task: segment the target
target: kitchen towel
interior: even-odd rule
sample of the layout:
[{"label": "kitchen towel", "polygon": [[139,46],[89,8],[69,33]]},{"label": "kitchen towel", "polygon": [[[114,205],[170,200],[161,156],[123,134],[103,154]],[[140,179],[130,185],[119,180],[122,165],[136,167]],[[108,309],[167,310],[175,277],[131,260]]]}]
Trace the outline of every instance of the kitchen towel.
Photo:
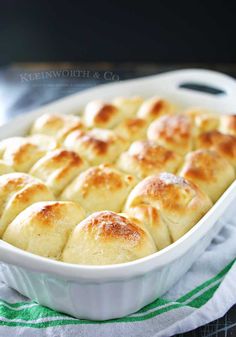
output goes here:
[{"label": "kitchen towel", "polygon": [[18,336],[29,337],[127,337],[167,337],[197,328],[224,315],[236,301],[236,211],[233,204],[220,220],[224,222],[224,227],[207,249],[191,268],[169,292],[136,313],[124,318],[102,322],[75,319],[69,316],[58,313],[27,299],[0,282],[0,337]]}]

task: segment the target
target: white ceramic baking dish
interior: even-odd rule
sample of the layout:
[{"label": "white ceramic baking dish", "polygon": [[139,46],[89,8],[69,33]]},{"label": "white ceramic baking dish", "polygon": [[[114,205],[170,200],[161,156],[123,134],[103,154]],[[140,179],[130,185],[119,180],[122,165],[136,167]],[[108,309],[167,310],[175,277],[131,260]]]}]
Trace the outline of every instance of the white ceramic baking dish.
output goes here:
[{"label": "white ceramic baking dish", "polygon": [[[31,254],[16,248],[0,240],[0,281],[4,282],[26,296],[37,301],[41,304],[76,317],[97,320],[104,320],[124,316],[134,312],[156,299],[170,289],[190,267],[206,248],[222,226],[223,222],[217,221],[223,214],[229,205],[236,201],[236,182],[234,182],[205,216],[185,235],[175,243],[159,252],[136,261],[124,264],[107,266],[86,266],[61,263]],[[232,113],[236,107],[236,81],[228,76],[211,71],[190,69],[190,70],[175,71],[159,75],[100,86],[58,101],[33,112],[17,118],[4,126],[0,127],[0,138],[24,134],[37,116],[46,112],[77,113],[89,100],[99,98],[110,99],[117,96],[140,95],[147,97],[158,94],[174,102],[180,107],[199,106],[221,113]],[[212,95],[180,88],[180,84],[189,82],[221,89],[224,93],[217,95]]]}]

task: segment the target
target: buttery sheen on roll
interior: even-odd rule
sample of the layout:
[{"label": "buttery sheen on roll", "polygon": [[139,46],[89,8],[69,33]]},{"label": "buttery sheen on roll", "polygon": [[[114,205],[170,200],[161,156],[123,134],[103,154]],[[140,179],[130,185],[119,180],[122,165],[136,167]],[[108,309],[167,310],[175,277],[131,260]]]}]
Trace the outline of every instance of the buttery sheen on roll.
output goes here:
[{"label": "buttery sheen on roll", "polygon": [[30,131],[31,134],[43,134],[55,137],[59,142],[63,141],[68,134],[74,130],[80,130],[85,128],[85,127],[80,117],[78,116],[73,115],[69,114],[44,114],[36,119]]},{"label": "buttery sheen on roll", "polygon": [[62,251],[68,239],[71,232],[74,228],[85,216],[83,209],[76,203],[70,202],[49,201],[47,202],[37,202],[30,206],[18,215],[8,227],[3,236],[3,240],[17,247],[29,252],[42,256],[54,259],[58,259],[61,257]]},{"label": "buttery sheen on roll", "polygon": [[126,172],[134,175],[141,179],[154,174],[162,172],[176,172],[181,163],[182,159],[179,155],[174,152],[167,149],[166,148],[151,141],[137,141],[132,143],[130,147],[127,152],[123,152],[120,157],[118,161],[117,166],[122,170]]},{"label": "buttery sheen on roll", "polygon": [[4,232],[11,221],[22,211],[30,205],[36,202],[40,201],[53,200],[54,198],[53,194],[49,190],[44,183],[37,179],[27,174],[23,173],[11,173],[0,176],[0,238]]},{"label": "buttery sheen on roll", "polygon": [[[159,224],[161,218],[162,229],[164,224],[167,226],[171,241],[175,241],[182,236],[197,223],[204,214],[211,208],[212,204],[210,198],[193,183],[183,178],[170,173],[160,173],[160,174],[148,177],[143,180],[133,189],[128,197],[125,208],[125,211],[135,217],[135,208],[138,207],[138,219],[143,221],[152,234],[156,227],[158,231],[160,231]],[[157,221],[155,225],[155,220],[152,220],[152,227],[150,230],[150,216],[156,216],[155,212],[149,212],[148,217],[146,214],[148,205],[158,211]],[[159,242],[158,233],[156,236],[156,240],[157,247],[168,245],[168,241],[167,230],[163,235],[164,239],[163,243]],[[142,208],[144,209],[142,213]]]},{"label": "buttery sheen on roll", "polygon": [[214,150],[224,157],[236,168],[236,136],[223,134],[219,131],[216,130],[208,132],[199,135],[196,141],[196,147],[197,149],[202,148]]},{"label": "buttery sheen on roll", "polygon": [[25,172],[27,173],[34,164],[37,161],[48,151],[55,149],[57,145],[56,141],[52,137],[44,135],[34,135],[27,137],[14,137],[3,140],[0,143],[0,156],[4,162],[8,165],[12,167],[13,171]]},{"label": "buttery sheen on roll", "polygon": [[168,149],[178,153],[178,154],[183,155],[192,150],[193,146],[194,136],[194,128],[191,120],[188,116],[184,115],[166,115],[168,116],[163,116],[151,123],[148,129],[147,134],[147,138],[152,141],[167,148]]},{"label": "buttery sheen on roll", "polygon": [[140,227],[138,221],[110,211],[103,211],[94,213],[88,217],[75,227],[63,252],[62,257],[62,261],[75,264],[102,265],[116,264],[120,263],[129,262],[146,256],[156,252],[156,248],[154,242],[149,234],[144,229]]},{"label": "buttery sheen on roll", "polygon": [[144,101],[144,102],[140,107],[137,113],[137,118],[142,118],[150,122],[164,115],[172,113],[173,108],[171,104],[168,101],[163,99],[159,97],[153,97]]},{"label": "buttery sheen on roll", "polygon": [[123,111],[113,104],[105,102],[101,100],[95,100],[97,101],[93,101],[89,102],[85,108],[84,112],[83,117],[85,124],[88,128],[106,128],[110,129],[117,125],[125,116],[123,113]]},{"label": "buttery sheen on roll", "polygon": [[235,174],[234,169],[228,161],[223,157],[215,151],[203,149],[188,153],[186,156],[185,162],[180,172],[180,175],[196,184],[210,197],[213,202],[216,202],[221,195],[234,180],[235,178]]},{"label": "buttery sheen on roll", "polygon": [[68,149],[77,152],[81,156],[87,160],[91,165],[97,165],[103,163],[111,163],[115,161],[119,155],[128,146],[128,142],[111,130],[101,129],[96,128],[86,132],[80,131],[75,131],[69,134],[65,140],[64,147]]},{"label": "buttery sheen on roll", "polygon": [[120,212],[123,206],[127,196],[131,189],[135,186],[136,180],[133,176],[123,173],[109,165],[100,165],[98,166],[92,167],[83,172],[64,190],[61,196],[61,200],[70,200],[79,202],[82,207],[89,213],[106,209],[113,211]]},{"label": "buttery sheen on roll", "polygon": [[88,164],[78,154],[73,151],[69,151],[64,149],[57,149],[57,150],[49,152],[37,162],[35,164],[31,169],[29,173],[45,182],[48,187],[53,191],[54,195],[59,195],[66,186],[82,171],[88,168]]}]

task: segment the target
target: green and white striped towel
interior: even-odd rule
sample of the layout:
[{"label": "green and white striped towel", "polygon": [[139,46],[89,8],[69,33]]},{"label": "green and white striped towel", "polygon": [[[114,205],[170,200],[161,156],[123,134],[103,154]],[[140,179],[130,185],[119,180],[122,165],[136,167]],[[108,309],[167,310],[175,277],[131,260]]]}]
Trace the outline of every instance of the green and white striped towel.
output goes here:
[{"label": "green and white striped towel", "polygon": [[236,224],[235,209],[231,206],[224,217],[218,221],[225,221],[225,226],[221,232],[214,240],[207,250],[192,267],[186,275],[163,297],[148,305],[135,314],[120,319],[103,322],[98,322],[75,319],[41,306],[25,298],[5,285],[0,283],[0,337],[18,336],[31,337],[47,336],[52,337],[149,337],[158,337],[171,336],[177,333],[188,331],[221,317],[230,307],[236,303],[236,263],[234,263],[236,256]]}]

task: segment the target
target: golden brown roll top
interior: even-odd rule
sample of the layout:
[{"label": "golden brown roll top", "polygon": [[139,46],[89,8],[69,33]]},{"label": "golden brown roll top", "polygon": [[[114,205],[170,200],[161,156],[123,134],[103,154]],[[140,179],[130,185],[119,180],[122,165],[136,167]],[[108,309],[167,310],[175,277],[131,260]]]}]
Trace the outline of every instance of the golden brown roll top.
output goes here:
[{"label": "golden brown roll top", "polygon": [[27,174],[21,173],[11,173],[0,176],[0,238],[4,232],[11,221],[22,211],[30,205],[38,201],[54,200],[53,194],[49,190],[41,181]]},{"label": "golden brown roll top", "polygon": [[180,172],[180,175],[199,186],[201,190],[205,192],[209,196],[214,203],[235,179],[235,174],[234,169],[228,161],[223,157],[216,152],[211,150],[202,149],[189,153],[186,157],[185,162]]},{"label": "golden brown roll top", "polygon": [[139,108],[143,102],[143,98],[138,96],[133,96],[129,97],[118,97],[114,99],[112,103],[119,109],[123,112],[123,115],[127,118],[131,118],[135,116]]},{"label": "golden brown roll top", "polygon": [[186,111],[185,114],[189,116],[192,120],[195,126],[196,132],[196,134],[201,134],[201,133],[210,131],[218,129],[220,121],[220,116],[215,113],[212,113],[208,111],[198,108],[194,108],[196,109],[191,109]]},{"label": "golden brown roll top", "polygon": [[195,120],[195,124],[196,130],[198,134],[201,133],[210,131],[215,130],[219,127],[219,116],[211,114],[204,114],[197,116]]},{"label": "golden brown roll top", "polygon": [[196,144],[196,149],[201,148],[210,149],[214,150],[224,157],[236,168],[236,137],[231,135],[227,135],[220,132],[220,131],[215,130],[213,131],[207,132],[202,134],[197,137]]},{"label": "golden brown roll top", "polygon": [[85,216],[83,209],[78,204],[70,202],[47,201],[49,202],[37,202],[27,208],[16,217],[4,233],[3,240],[17,247],[29,252],[42,256],[54,259],[58,259],[61,257],[62,251],[68,239],[71,232],[74,228]]},{"label": "golden brown roll top", "polygon": [[6,139],[0,142],[0,155],[3,161],[9,166],[11,166],[14,171],[24,172],[28,172],[35,162],[41,158],[46,152],[56,148],[57,144],[55,140],[52,137],[44,135],[34,135],[29,137],[14,137]]},{"label": "golden brown roll top", "polygon": [[182,161],[182,157],[166,148],[151,141],[137,141],[132,143],[128,151],[121,154],[117,164],[120,169],[126,172],[134,175],[141,179],[151,175],[165,171],[168,172],[176,172]]},{"label": "golden brown roll top", "polygon": [[132,261],[146,256],[156,252],[156,248],[154,242],[148,233],[138,225],[138,221],[123,216],[109,211],[104,211],[95,213],[88,217],[75,227],[63,252],[62,259],[65,262],[77,264],[102,265],[117,264]]},{"label": "golden brown roll top", "polygon": [[113,104],[102,101],[100,100],[96,100],[98,101],[90,101],[85,108],[83,117],[85,124],[88,128],[108,128],[108,129],[112,128],[118,124],[124,117],[122,110]]},{"label": "golden brown roll top", "polygon": [[229,134],[235,136],[236,136],[236,115],[225,115],[221,117],[220,130],[222,133]]},{"label": "golden brown roll top", "polygon": [[122,138],[126,139],[130,142],[132,142],[136,140],[141,140],[146,138],[146,132],[148,125],[147,121],[141,118],[125,118],[115,129],[116,133],[120,135]]},{"label": "golden brown roll top", "polygon": [[91,165],[97,165],[103,163],[111,163],[115,161],[123,150],[127,147],[127,141],[122,138],[113,131],[104,129],[95,129],[86,132],[82,131],[75,131],[68,135],[64,143],[65,148],[72,150],[76,152],[81,156],[87,160]]},{"label": "golden brown roll top", "polygon": [[167,116],[162,116],[157,120],[151,123],[148,129],[147,134],[147,138],[152,141],[180,154],[183,155],[192,150],[193,146],[194,134],[194,130],[193,125],[191,120],[188,116],[184,115],[171,115]]},{"label": "golden brown roll top", "polygon": [[172,105],[166,100],[163,99],[159,97],[153,97],[144,101],[144,102],[140,107],[137,113],[137,117],[142,118],[150,122],[162,116],[163,115],[171,113],[173,109]]},{"label": "golden brown roll top", "polygon": [[127,196],[130,191],[134,186],[136,182],[134,177],[121,172],[108,165],[101,165],[99,166],[92,167],[83,172],[64,190],[61,196],[61,200],[70,200],[79,202],[82,207],[89,213],[102,210],[108,210],[120,212],[123,206]]},{"label": "golden brown roll top", "polygon": [[[159,223],[161,223],[163,229],[163,222],[167,227],[171,241],[175,241],[185,234],[189,229],[193,227],[204,214],[209,210],[212,205],[210,198],[195,185],[183,178],[169,173],[161,173],[161,174],[148,177],[142,181],[133,189],[128,197],[125,208],[125,211],[135,217],[135,207],[138,207],[139,211],[138,218],[143,221],[146,226],[150,226],[150,218],[156,217],[156,213],[151,210],[147,217],[146,215],[148,205],[159,213],[156,226],[160,231]],[[164,242],[160,242],[157,234],[156,243],[157,247],[166,246],[168,243],[167,231],[161,236],[164,237]],[[142,211],[142,207],[144,207],[144,211]],[[155,224],[151,226],[155,228]],[[155,218],[152,222],[155,223]]]},{"label": "golden brown roll top", "polygon": [[32,127],[30,131],[31,134],[43,134],[55,137],[59,141],[63,141],[66,136],[71,132],[74,130],[80,130],[85,128],[84,124],[79,116],[72,115],[70,114],[66,115],[60,114],[45,114],[37,118]]},{"label": "golden brown roll top", "polygon": [[88,165],[76,152],[63,149],[58,149],[53,151],[49,152],[37,162],[35,164],[31,169],[29,173],[45,182],[48,187],[52,190],[55,196],[61,193],[64,188],[82,171],[89,167]]}]

